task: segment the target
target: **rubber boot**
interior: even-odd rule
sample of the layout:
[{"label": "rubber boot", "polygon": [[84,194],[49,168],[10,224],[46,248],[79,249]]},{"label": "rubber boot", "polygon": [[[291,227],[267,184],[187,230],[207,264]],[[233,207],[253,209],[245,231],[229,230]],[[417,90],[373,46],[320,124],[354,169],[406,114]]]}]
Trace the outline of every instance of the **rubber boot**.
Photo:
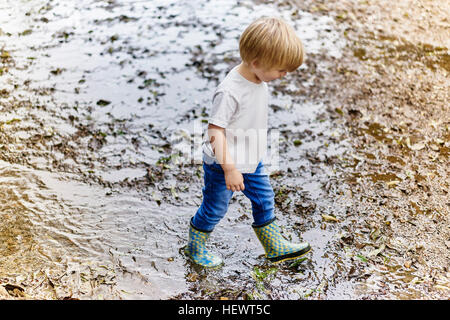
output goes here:
[{"label": "rubber boot", "polygon": [[195,228],[191,222],[189,232],[189,240],[187,245],[184,251],[187,256],[195,263],[203,267],[212,268],[220,266],[224,261],[218,256],[209,251],[206,247],[206,242],[210,236],[211,232],[207,232],[201,231]]},{"label": "rubber boot", "polygon": [[253,226],[253,228],[257,236],[265,250],[266,256],[267,259],[272,262],[277,263],[284,261],[298,258],[308,253],[311,249],[310,245],[306,242],[300,243],[291,243],[284,239],[281,234],[279,226],[276,224],[275,219],[270,222],[262,226],[257,227]]}]

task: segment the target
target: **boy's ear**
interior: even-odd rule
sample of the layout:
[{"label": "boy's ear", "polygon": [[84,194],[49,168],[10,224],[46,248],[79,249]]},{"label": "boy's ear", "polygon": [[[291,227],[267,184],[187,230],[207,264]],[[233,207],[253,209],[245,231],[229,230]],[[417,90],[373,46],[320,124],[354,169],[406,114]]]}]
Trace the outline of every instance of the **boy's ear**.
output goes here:
[{"label": "boy's ear", "polygon": [[259,68],[260,66],[260,62],[256,59],[255,59],[251,61],[250,65],[254,68]]}]

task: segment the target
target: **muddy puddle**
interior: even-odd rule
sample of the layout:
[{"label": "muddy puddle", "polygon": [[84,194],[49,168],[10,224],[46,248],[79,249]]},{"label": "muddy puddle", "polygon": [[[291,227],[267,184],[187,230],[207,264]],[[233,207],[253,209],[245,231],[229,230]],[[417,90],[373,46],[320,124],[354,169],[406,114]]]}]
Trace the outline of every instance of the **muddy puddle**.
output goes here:
[{"label": "muddy puddle", "polygon": [[[367,192],[359,189],[362,178],[394,189],[406,176],[393,170],[368,170],[364,165],[377,162],[379,155],[375,150],[355,149],[355,141],[368,136],[380,142],[401,138],[387,134],[384,126],[370,119],[353,127],[349,122],[358,111],[348,112],[338,100],[342,69],[336,70],[339,62],[345,60],[346,48],[352,44],[331,15],[324,14],[324,9],[287,2],[241,1],[86,1],[2,0],[0,4],[0,180],[0,283],[5,290],[0,291],[0,298],[38,299],[355,299],[380,297],[395,298],[437,297],[423,291],[423,279],[413,266],[405,267],[404,261],[389,259],[409,243],[399,236],[389,243],[377,221],[395,223],[393,214],[386,208],[381,212],[367,209]],[[225,264],[220,270],[203,270],[188,262],[182,253],[187,237],[188,222],[201,202],[202,174],[200,146],[212,93],[218,83],[239,60],[237,39],[247,24],[261,15],[280,15],[293,25],[304,42],[307,53],[306,63],[297,71],[270,85],[270,149],[267,164],[276,196],[276,213],[287,239],[309,241],[313,247],[312,253],[304,259],[275,266],[264,260],[263,251],[251,227],[251,204],[242,194],[234,194],[228,213],[212,235],[210,245],[224,257]],[[407,160],[400,154],[389,154],[384,158],[395,167]],[[436,148],[448,153],[448,140],[436,137]],[[437,296],[445,295],[446,281],[439,278]],[[416,212],[423,212],[421,202],[413,199]],[[420,142],[411,137],[410,146]]]}]

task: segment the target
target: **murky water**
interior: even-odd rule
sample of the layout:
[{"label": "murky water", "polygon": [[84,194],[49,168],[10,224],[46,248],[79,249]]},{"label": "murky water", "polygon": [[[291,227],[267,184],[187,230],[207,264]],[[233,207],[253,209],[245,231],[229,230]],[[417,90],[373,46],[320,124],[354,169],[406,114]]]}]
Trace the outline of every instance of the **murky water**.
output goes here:
[{"label": "murky water", "polygon": [[[314,74],[327,70],[331,59],[339,58],[345,43],[334,29],[330,18],[311,15],[289,5],[263,4],[250,1],[98,1],[0,0],[0,44],[3,66],[0,124],[8,136],[7,155],[0,163],[0,242],[0,275],[33,284],[33,292],[39,292],[39,272],[43,272],[56,283],[54,272],[65,281],[56,291],[56,297],[99,298],[136,298],[205,297],[231,294],[245,298],[303,299],[308,298],[353,298],[361,294],[352,279],[339,282],[333,279],[346,273],[345,252],[333,251],[329,244],[339,236],[331,223],[324,222],[322,215],[345,216],[345,207],[326,197],[334,173],[325,160],[338,157],[348,151],[346,139],[333,139],[342,135],[341,129],[324,117],[325,103],[306,99],[297,89],[313,90]],[[211,237],[211,246],[225,258],[225,267],[214,271],[201,270],[187,262],[180,250],[186,244],[188,223],[201,201],[201,167],[199,163],[177,164],[171,156],[176,149],[191,151],[204,127],[212,93],[218,82],[238,61],[238,37],[248,23],[262,15],[281,15],[293,25],[304,42],[307,54],[329,58],[308,61],[294,74],[271,85],[270,127],[279,134],[279,151],[268,165],[277,197],[277,215],[287,238],[309,240],[314,249],[309,258],[298,264],[289,264],[273,272],[251,227],[250,202],[241,194],[236,194],[225,217]]]},{"label": "murky water", "polygon": [[188,213],[178,208],[172,208],[170,218],[171,228],[165,228],[168,206],[163,209],[152,203],[142,200],[139,195],[132,191],[118,195],[106,195],[104,189],[77,182],[73,176],[32,170],[22,166],[15,166],[2,162],[2,205],[1,209],[4,228],[1,233],[2,243],[2,273],[10,275],[49,269],[80,268],[85,265],[105,266],[114,272],[120,274],[115,268],[133,274],[143,273],[140,283],[150,281],[151,286],[148,298],[168,297],[177,288],[183,287],[182,270],[167,260],[175,256],[182,241],[183,217]]}]

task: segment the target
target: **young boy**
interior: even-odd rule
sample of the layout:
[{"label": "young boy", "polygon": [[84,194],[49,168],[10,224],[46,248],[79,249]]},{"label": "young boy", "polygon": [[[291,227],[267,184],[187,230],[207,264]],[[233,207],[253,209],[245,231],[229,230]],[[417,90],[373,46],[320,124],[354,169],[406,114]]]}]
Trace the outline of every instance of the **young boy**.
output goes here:
[{"label": "young boy", "polygon": [[293,244],[288,242],[281,236],[279,228],[275,221],[274,208],[274,193],[261,160],[267,151],[268,89],[266,82],[278,79],[295,70],[303,63],[304,54],[301,40],[296,35],[294,29],[278,18],[260,18],[249,25],[240,37],[239,46],[242,62],[231,70],[215,91],[211,110],[206,138],[203,145],[203,153],[204,183],[202,204],[190,221],[189,242],[185,249],[186,255],[195,263],[205,267],[217,267],[223,263],[221,258],[207,249],[205,243],[216,225],[226,214],[229,202],[234,192],[241,191],[250,199],[252,206],[253,222],[252,227],[265,250],[266,256],[273,263],[301,257],[312,249],[308,243]]}]

